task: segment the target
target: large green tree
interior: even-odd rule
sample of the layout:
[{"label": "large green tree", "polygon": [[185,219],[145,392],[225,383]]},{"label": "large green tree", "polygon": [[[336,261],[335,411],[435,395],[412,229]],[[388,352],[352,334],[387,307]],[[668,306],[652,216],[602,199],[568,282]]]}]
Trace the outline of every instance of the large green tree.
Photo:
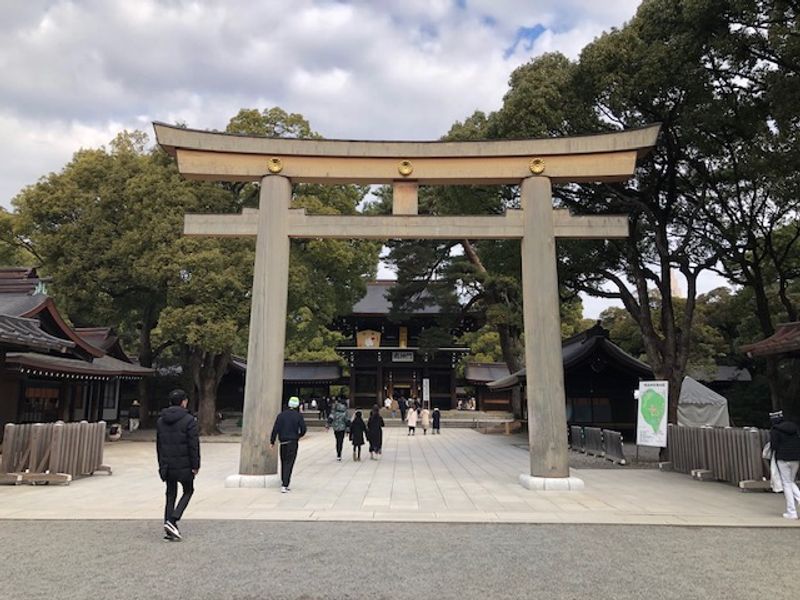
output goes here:
[{"label": "large green tree", "polygon": [[[172,340],[154,346],[152,335],[167,303],[169,287],[179,280],[180,266],[174,246],[181,236],[183,213],[223,211],[229,204],[229,195],[217,186],[185,181],[177,172],[173,160],[161,151],[147,149],[147,136],[140,132],[120,133],[106,148],[80,150],[60,172],[50,174],[20,192],[12,202],[16,210],[15,238],[34,254],[43,273],[53,278],[52,290],[60,306],[75,325],[113,324],[130,347],[135,347],[140,365],[150,367]],[[147,418],[149,403],[147,385],[144,381],[140,387],[143,419]]]}]

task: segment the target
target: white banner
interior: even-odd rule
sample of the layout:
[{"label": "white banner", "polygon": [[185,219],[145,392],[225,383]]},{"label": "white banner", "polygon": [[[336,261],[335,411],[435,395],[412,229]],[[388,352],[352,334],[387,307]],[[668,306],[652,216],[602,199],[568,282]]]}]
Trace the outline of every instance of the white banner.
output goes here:
[{"label": "white banner", "polygon": [[667,447],[667,423],[668,401],[668,381],[643,381],[639,383],[638,398],[637,423],[637,444],[642,446],[661,447]]},{"label": "white banner", "polygon": [[430,408],[430,378],[423,378],[422,382],[423,384],[422,388],[423,396],[423,408]]}]

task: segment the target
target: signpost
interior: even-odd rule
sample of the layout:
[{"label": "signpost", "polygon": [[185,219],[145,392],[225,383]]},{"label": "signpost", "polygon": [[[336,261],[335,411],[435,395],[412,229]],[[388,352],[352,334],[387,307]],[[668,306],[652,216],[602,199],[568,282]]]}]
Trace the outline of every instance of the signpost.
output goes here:
[{"label": "signpost", "polygon": [[643,381],[639,383],[637,421],[637,445],[665,448],[667,445],[667,423],[668,381]]},{"label": "signpost", "polygon": [[422,403],[423,408],[427,408],[430,409],[430,378],[423,378],[422,383],[423,402]]}]

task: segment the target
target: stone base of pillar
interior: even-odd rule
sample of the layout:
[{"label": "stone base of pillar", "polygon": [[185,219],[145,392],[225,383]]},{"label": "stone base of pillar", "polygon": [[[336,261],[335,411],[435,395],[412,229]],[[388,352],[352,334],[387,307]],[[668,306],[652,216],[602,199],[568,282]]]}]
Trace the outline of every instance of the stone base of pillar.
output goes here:
[{"label": "stone base of pillar", "polygon": [[560,478],[535,477],[524,473],[519,475],[519,484],[527,489],[537,491],[578,491],[584,489],[584,483],[582,479],[573,476]]},{"label": "stone base of pillar", "polygon": [[226,477],[225,484],[225,488],[275,488],[281,486],[281,480],[280,476],[276,474],[270,475],[246,475],[237,474]]}]

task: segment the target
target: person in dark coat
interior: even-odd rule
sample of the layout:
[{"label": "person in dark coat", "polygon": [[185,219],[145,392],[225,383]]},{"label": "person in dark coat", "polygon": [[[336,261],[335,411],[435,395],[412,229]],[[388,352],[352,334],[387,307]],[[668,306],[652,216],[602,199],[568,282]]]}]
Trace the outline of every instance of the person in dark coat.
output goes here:
[{"label": "person in dark coat", "polygon": [[299,397],[293,396],[288,400],[288,407],[277,416],[270,438],[270,447],[273,448],[277,437],[280,443],[280,452],[282,485],[281,492],[286,493],[290,491],[290,485],[291,477],[298,450],[298,440],[306,434],[306,426],[303,416],[298,410],[300,403]]},{"label": "person in dark coat", "polygon": [[367,426],[363,420],[361,411],[356,411],[353,419],[350,425],[350,429],[349,438],[353,446],[353,460],[357,462],[361,460],[361,448],[364,444],[367,431]]},{"label": "person in dark coat", "polygon": [[432,434],[440,434],[441,414],[438,408],[434,408],[433,412],[432,421]]},{"label": "person in dark coat", "polygon": [[131,432],[135,431],[139,428],[140,422],[140,405],[137,400],[133,400],[129,408],[128,417],[129,415],[129,431]]},{"label": "person in dark coat", "polygon": [[[194,488],[194,478],[200,468],[200,454],[198,428],[196,419],[187,409],[188,399],[185,392],[179,388],[169,393],[170,406],[163,410],[157,422],[157,434],[156,443],[160,477],[166,484],[166,501],[164,519],[164,530],[168,540],[182,540],[178,524],[193,494]],[[177,490],[178,482],[182,487],[182,495],[176,506]]]},{"label": "person in dark coat", "polygon": [[367,437],[369,444],[370,460],[376,460],[375,455],[381,455],[382,449],[382,429],[385,425],[384,421],[380,414],[380,410],[377,404],[372,409],[367,424]]},{"label": "person in dark coat", "polygon": [[406,415],[408,408],[407,399],[401,394],[398,399],[398,406],[400,411],[400,415],[401,421],[406,422]]},{"label": "person in dark coat", "polygon": [[800,505],[800,490],[795,482],[800,464],[800,437],[797,425],[793,422],[784,419],[782,411],[770,413],[772,427],[770,434],[770,445],[775,457],[778,471],[780,476],[786,503],[786,510],[783,514],[783,518],[798,520],[798,505]]}]

